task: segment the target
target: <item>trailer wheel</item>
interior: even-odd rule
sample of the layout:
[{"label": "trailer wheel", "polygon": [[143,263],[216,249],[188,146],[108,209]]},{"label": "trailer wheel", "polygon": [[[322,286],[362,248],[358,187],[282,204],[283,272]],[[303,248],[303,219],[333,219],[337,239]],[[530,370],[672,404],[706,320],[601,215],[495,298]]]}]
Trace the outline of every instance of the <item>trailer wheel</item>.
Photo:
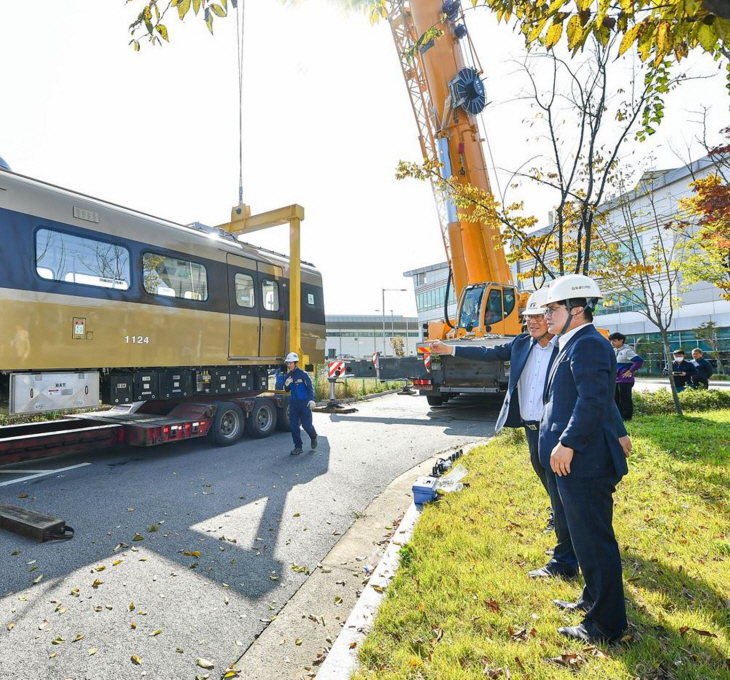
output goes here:
[{"label": "trailer wheel", "polygon": [[277,413],[277,420],[276,429],[280,431],[289,432],[290,430],[290,423],[288,405],[288,401],[287,404],[281,407],[277,407],[276,411]]},{"label": "trailer wheel", "polygon": [[245,422],[245,430],[248,435],[255,438],[264,438],[273,433],[276,427],[277,419],[277,409],[270,400],[262,398],[256,398]]},{"label": "trailer wheel", "polygon": [[444,403],[444,399],[442,396],[430,395],[426,395],[427,403],[431,406],[439,406]]},{"label": "trailer wheel", "polygon": [[219,402],[217,406],[211,432],[212,437],[215,443],[219,446],[230,446],[240,439],[244,431],[244,416],[240,407],[233,403],[227,402]]}]

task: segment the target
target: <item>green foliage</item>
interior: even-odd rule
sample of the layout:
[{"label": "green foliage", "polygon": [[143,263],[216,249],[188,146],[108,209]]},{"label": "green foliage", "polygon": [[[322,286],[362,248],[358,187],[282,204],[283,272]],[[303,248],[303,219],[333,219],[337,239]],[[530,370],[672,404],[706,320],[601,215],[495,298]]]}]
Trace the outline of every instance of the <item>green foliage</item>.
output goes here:
[{"label": "green foliage", "polygon": [[463,456],[470,486],[426,506],[404,556],[404,564],[389,587],[372,632],[361,646],[356,680],[475,680],[511,677],[562,680],[569,678],[626,678],[702,680],[725,677],[730,650],[730,610],[727,606],[727,575],[730,564],[727,528],[730,524],[730,410],[683,418],[639,416],[629,424],[634,445],[629,474],[617,487],[614,525],[622,552],[631,641],[611,646],[588,647],[566,640],[556,632],[559,626],[574,625],[581,619],[557,609],[551,599],[575,600],[582,584],[558,579],[547,583],[527,578],[526,570],[543,565],[554,537],[544,533],[547,498],[531,467],[524,439],[518,431],[500,436]]},{"label": "green foliage", "polygon": [[[179,21],[184,20],[192,8],[194,16],[200,16],[203,20],[211,34],[213,33],[213,22],[215,17],[225,18],[228,13],[227,0],[161,0],[149,0],[142,7],[136,19],[129,25],[129,31],[132,38],[129,43],[135,51],[141,50],[140,36],[145,37],[153,45],[161,45],[163,40],[169,43],[169,32],[167,26],[161,22],[170,8],[176,8]],[[138,0],[126,0],[126,4],[139,4]],[[232,7],[236,9],[238,0],[231,0]]]},{"label": "green foliage", "polygon": [[[717,389],[692,389],[688,388],[679,393],[679,398],[683,411],[695,413],[699,412],[716,411],[722,409],[730,409],[730,391]],[[664,388],[654,392],[640,391],[634,391],[633,400],[636,412],[645,415],[659,415],[676,413],[672,393],[668,389]]]}]

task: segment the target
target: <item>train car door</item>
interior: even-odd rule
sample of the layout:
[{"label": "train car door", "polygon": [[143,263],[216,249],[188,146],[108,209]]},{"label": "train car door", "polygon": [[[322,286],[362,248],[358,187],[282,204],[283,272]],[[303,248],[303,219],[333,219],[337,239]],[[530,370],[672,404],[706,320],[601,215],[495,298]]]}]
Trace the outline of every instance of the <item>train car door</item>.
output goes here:
[{"label": "train car door", "polygon": [[231,254],[227,254],[229,313],[229,358],[246,359],[259,358],[260,350],[262,301],[258,279],[257,261],[251,259]]},{"label": "train car door", "polygon": [[279,360],[287,354],[286,341],[287,324],[286,319],[286,312],[288,300],[288,293],[285,284],[283,268],[258,262],[259,285],[258,292],[261,302],[260,318],[261,322],[260,345],[260,358],[274,361]]}]

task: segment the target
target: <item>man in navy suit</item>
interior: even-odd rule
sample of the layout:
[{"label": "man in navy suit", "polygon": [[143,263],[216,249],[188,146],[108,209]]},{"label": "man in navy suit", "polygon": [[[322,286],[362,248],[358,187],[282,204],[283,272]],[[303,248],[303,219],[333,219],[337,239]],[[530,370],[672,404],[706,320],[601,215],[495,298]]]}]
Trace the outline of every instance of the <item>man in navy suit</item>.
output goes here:
[{"label": "man in navy suit", "polygon": [[546,471],[540,463],[538,455],[538,428],[543,409],[543,393],[545,381],[555,346],[554,336],[547,331],[543,307],[548,292],[543,288],[532,293],[523,314],[528,332],[518,335],[508,343],[494,347],[450,345],[438,340],[431,343],[431,351],[440,354],[457,355],[462,358],[485,361],[510,361],[510,369],[508,387],[503,404],[495,425],[495,432],[499,433],[503,427],[524,427],[530,453],[531,464],[547,493]]},{"label": "man in navy suit", "polygon": [[584,275],[567,275],[555,280],[548,291],[546,314],[548,330],[559,336],[559,352],[549,372],[545,392],[545,409],[540,423],[539,442],[540,460],[547,472],[547,480],[555,514],[564,516],[575,553],[585,581],[582,595],[576,602],[554,601],[562,609],[585,612],[583,622],[577,626],[558,628],[559,632],[568,637],[591,643],[619,639],[627,627],[620,555],[612,524],[614,487],[628,471],[626,451],[619,441],[620,428],[613,413],[616,366],[615,352],[592,324],[594,306],[602,295],[596,283]]}]

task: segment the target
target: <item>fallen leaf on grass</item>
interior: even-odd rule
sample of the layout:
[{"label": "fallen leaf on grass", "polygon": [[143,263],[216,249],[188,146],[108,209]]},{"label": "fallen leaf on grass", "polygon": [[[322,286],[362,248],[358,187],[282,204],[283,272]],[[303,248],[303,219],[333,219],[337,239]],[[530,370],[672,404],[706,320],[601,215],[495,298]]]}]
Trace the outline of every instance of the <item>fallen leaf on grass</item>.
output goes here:
[{"label": "fallen leaf on grass", "polygon": [[214,668],[215,667],[213,663],[203,658],[200,657],[196,659],[196,665],[202,668],[207,669],[209,670]]},{"label": "fallen leaf on grass", "polygon": [[550,658],[549,661],[568,668],[575,669],[582,667],[586,662],[584,658],[576,654],[563,654],[557,657]]},{"label": "fallen leaf on grass", "polygon": [[698,635],[710,637],[717,638],[717,635],[709,631],[701,630],[685,626],[681,626],[679,630],[681,635],[684,636],[689,630],[698,634]]}]

